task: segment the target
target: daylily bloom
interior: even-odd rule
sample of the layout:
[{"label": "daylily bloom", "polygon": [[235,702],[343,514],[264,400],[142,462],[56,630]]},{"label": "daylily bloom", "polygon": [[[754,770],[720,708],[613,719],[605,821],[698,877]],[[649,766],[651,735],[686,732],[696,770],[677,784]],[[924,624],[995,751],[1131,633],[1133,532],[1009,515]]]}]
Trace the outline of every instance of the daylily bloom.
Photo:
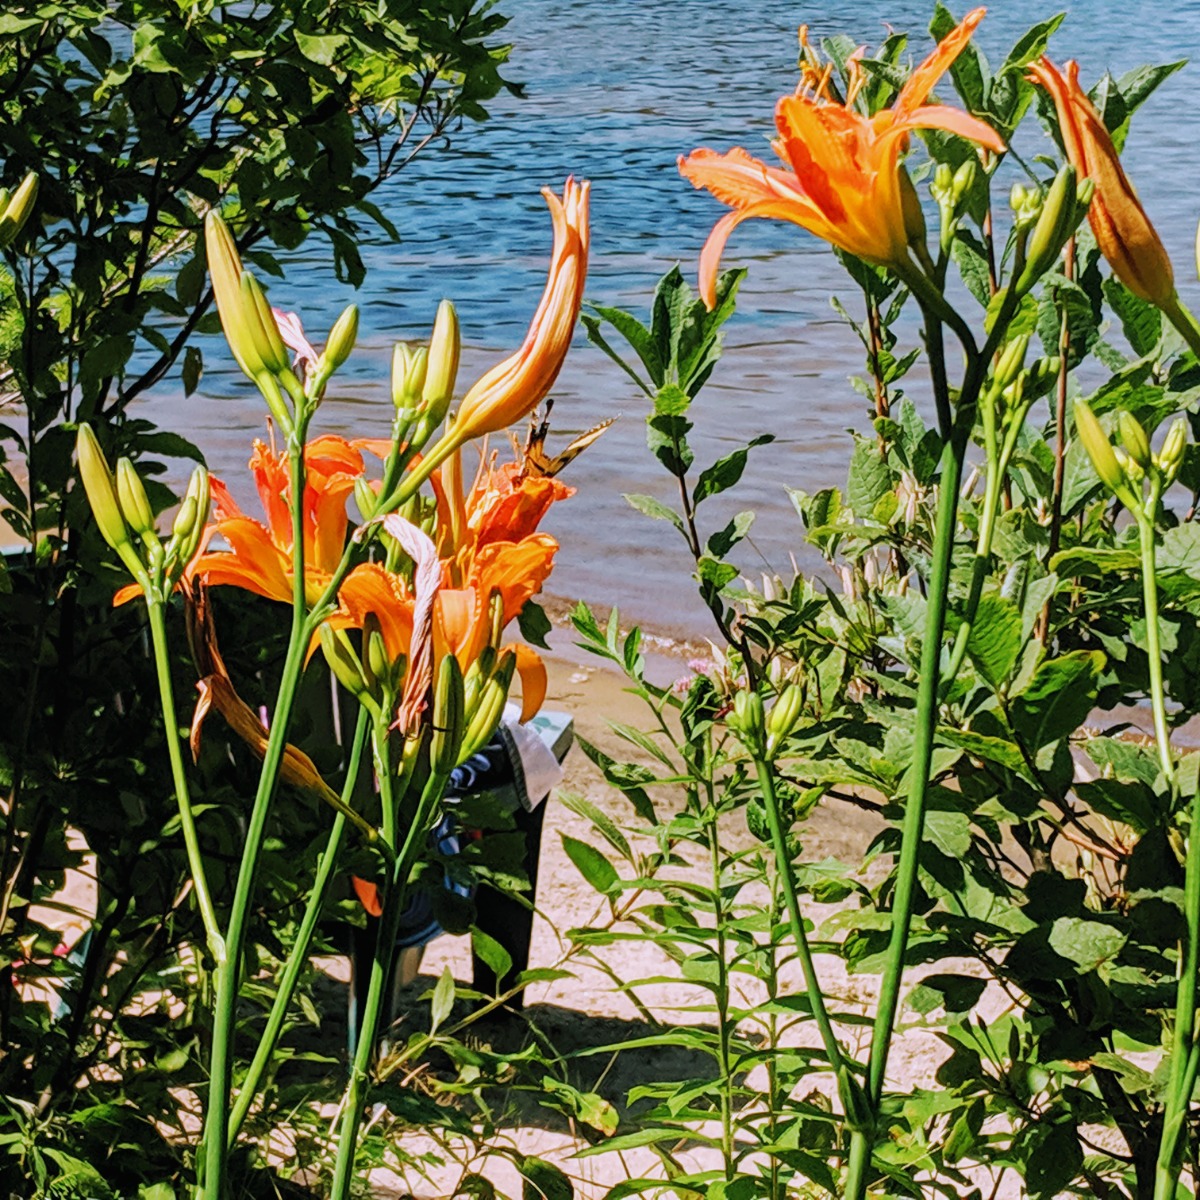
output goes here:
[{"label": "daylily bloom", "polygon": [[1165,249],[1123,169],[1111,137],[1101,117],[1079,83],[1079,65],[1073,61],[1065,62],[1065,75],[1045,56],[1029,66],[1029,78],[1047,90],[1054,102],[1066,155],[1081,179],[1090,179],[1096,188],[1087,214],[1099,247],[1118,278],[1136,295],[1163,308],[1172,306],[1175,295],[1173,269]]},{"label": "daylily bloom", "polygon": [[[192,574],[204,576],[210,585],[233,584],[274,600],[292,602],[294,554],[288,457],[257,441],[250,464],[266,517],[266,525],[243,514],[222,482],[212,478],[212,494],[216,518],[209,536],[219,535],[229,544],[230,550],[202,554],[191,567]],[[303,532],[305,591],[310,604],[318,600],[344,553],[348,524],[346,501],[364,467],[361,455],[344,438],[323,434],[305,447],[305,484],[303,504]]]},{"label": "daylily bloom", "polygon": [[998,154],[1007,147],[993,128],[957,108],[926,104],[932,89],[968,43],[986,10],[979,8],[970,13],[911,74],[891,107],[866,117],[854,107],[865,76],[856,59],[851,63],[851,84],[844,105],[828,97],[829,72],[806,67],[797,93],[778,100],[775,115],[778,136],[771,145],[787,169],[768,166],[739,147],[723,155],[704,147],[679,160],[680,172],[698,188],[704,188],[735,210],[718,221],[706,243],[700,260],[700,290],[709,308],[715,304],[716,276],[722,251],[733,228],[750,217],[778,218],[797,224],[843,250],[869,262],[892,267],[907,265],[915,197],[900,160],[914,129],[939,129],[965,137]]},{"label": "daylily bloom", "polygon": [[458,410],[453,432],[458,443],[506,428],[531,412],[548,393],[560,370],[572,338],[580,309],[586,277],[589,240],[588,212],[590,183],[568,179],[561,200],[547,188],[542,191],[551,212],[554,230],[554,246],[546,288],[521,349],[488,372],[469,389]]}]

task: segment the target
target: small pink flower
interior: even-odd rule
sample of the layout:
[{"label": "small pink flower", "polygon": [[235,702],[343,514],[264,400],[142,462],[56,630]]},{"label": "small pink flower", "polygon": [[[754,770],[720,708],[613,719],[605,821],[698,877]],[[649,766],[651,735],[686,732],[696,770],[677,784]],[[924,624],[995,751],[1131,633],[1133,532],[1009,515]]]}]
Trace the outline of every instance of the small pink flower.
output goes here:
[{"label": "small pink flower", "polygon": [[303,377],[309,366],[317,361],[319,353],[307,338],[298,314],[271,308],[283,342],[295,354],[294,369]]}]

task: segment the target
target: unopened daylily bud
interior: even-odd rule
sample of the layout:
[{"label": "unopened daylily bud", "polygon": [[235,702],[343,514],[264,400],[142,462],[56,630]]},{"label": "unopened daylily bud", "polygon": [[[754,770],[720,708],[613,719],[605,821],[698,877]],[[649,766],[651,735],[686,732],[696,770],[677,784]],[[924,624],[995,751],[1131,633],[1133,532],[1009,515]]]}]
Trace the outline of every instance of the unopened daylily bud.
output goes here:
[{"label": "unopened daylily bud", "polygon": [[1131,457],[1144,472],[1151,467],[1152,457],[1149,440],[1143,427],[1129,411],[1121,411],[1118,416],[1118,429],[1124,446]]},{"label": "unopened daylily bud", "polygon": [[1173,483],[1181,465],[1187,442],[1187,426],[1184,417],[1179,417],[1171,424],[1156,461],[1157,465],[1162,475],[1164,486],[1168,486]]},{"label": "unopened daylily bud", "polygon": [[327,372],[334,372],[347,361],[355,345],[358,331],[359,315],[357,305],[351,304],[341,314],[331,330],[321,357],[322,365]]},{"label": "unopened daylily bud", "polygon": [[373,677],[386,684],[390,681],[393,665],[388,655],[385,640],[376,622],[373,628],[364,627],[364,639],[366,647],[366,662]]},{"label": "unopened daylily bud", "polygon": [[379,498],[364,475],[354,479],[353,490],[355,501],[364,522],[370,521],[374,516],[379,502]]},{"label": "unopened daylily bud", "polygon": [[455,656],[447,652],[439,664],[435,683],[430,746],[430,770],[437,775],[447,775],[458,764],[465,731],[464,688],[462,672]]},{"label": "unopened daylily bud", "polygon": [[414,414],[419,408],[427,370],[428,352],[425,347],[413,348],[398,342],[394,347],[392,363],[392,397],[394,405],[400,411]]},{"label": "unopened daylily bud", "polygon": [[1102,482],[1112,491],[1125,488],[1125,476],[1111,443],[1091,409],[1082,399],[1075,399],[1074,406],[1077,434]]},{"label": "unopened daylily bud", "polygon": [[172,526],[172,537],[178,540],[178,561],[185,565],[191,560],[199,546],[209,516],[210,500],[210,482],[207,469],[199,464],[193,471],[184,500]]},{"label": "unopened daylily bud", "polygon": [[1061,359],[1057,356],[1049,356],[1036,359],[1029,369],[1027,375],[1031,388],[1035,390],[1043,385],[1047,380],[1057,376],[1061,368]]},{"label": "unopened daylily bud", "polygon": [[452,400],[457,376],[461,347],[461,336],[455,307],[449,300],[442,300],[438,309],[428,351],[428,363],[422,390],[422,407],[424,421],[431,429],[442,421]]},{"label": "unopened daylily bud", "polygon": [[77,454],[80,476],[99,530],[107,543],[115,550],[132,550],[130,531],[122,514],[115,483],[107,462],[93,431],[88,424],[80,424],[77,435]]},{"label": "unopened daylily bud", "polygon": [[489,600],[489,616],[490,628],[489,645],[497,652],[499,651],[504,629],[504,600],[499,590],[493,590]]},{"label": "unopened daylily bud", "polygon": [[1017,284],[1018,292],[1027,291],[1048,271],[1053,267],[1082,216],[1077,205],[1077,177],[1073,167],[1067,164],[1059,171],[1050,188],[1027,244],[1025,265]]},{"label": "unopened daylily bud", "polygon": [[469,714],[465,733],[459,753],[459,761],[464,761],[484,747],[492,737],[502,717],[515,668],[516,659],[515,652],[510,649],[501,654],[494,672],[483,685],[474,708]]},{"label": "unopened daylily bud", "polygon": [[343,687],[353,695],[360,698],[369,694],[370,690],[360,662],[353,650],[344,632],[333,629],[329,624],[324,623],[319,627],[318,634],[323,654],[334,676]]},{"label": "unopened daylily bud", "polygon": [[39,184],[38,176],[30,172],[11,196],[5,191],[0,192],[0,248],[8,246],[16,237],[30,216],[37,193]]},{"label": "unopened daylily bud", "polygon": [[738,692],[734,700],[734,712],[730,723],[748,749],[753,754],[762,754],[765,749],[765,716],[761,696],[755,691],[742,690]]},{"label": "unopened daylily bud", "polygon": [[965,160],[954,173],[951,192],[953,202],[957,208],[970,190],[974,182],[977,168],[976,160],[972,157]]},{"label": "unopened daylily bud", "polygon": [[243,271],[240,282],[241,293],[246,315],[246,321],[254,339],[259,358],[268,372],[275,375],[290,368],[290,357],[281,336],[274,313],[257,279],[248,272]]},{"label": "unopened daylily bud", "polygon": [[1016,336],[1009,341],[1001,354],[994,371],[994,385],[1000,389],[1005,389],[1016,380],[1023,367],[1031,335],[1024,333]]},{"label": "unopened daylily bud", "polygon": [[136,533],[142,535],[153,533],[155,529],[155,519],[144,486],[131,461],[123,456],[117,463],[115,479],[118,499],[126,524]]},{"label": "unopened daylily bud", "polygon": [[1123,446],[1113,447],[1113,452],[1121,471],[1126,484],[1136,486],[1140,485],[1145,476],[1145,471],[1141,464],[1131,456]]},{"label": "unopened daylily bud", "polygon": [[1076,195],[1076,203],[1080,221],[1087,214],[1096,191],[1095,179],[1087,178],[1078,183]]},{"label": "unopened daylily bud", "polygon": [[793,683],[788,685],[778,697],[767,719],[767,754],[774,757],[782,744],[794,729],[802,710],[803,700],[803,692],[798,684]]},{"label": "unopened daylily bud", "polygon": [[935,168],[933,181],[930,188],[932,196],[940,203],[944,203],[950,199],[952,192],[954,175],[952,167],[947,163],[939,162]]}]

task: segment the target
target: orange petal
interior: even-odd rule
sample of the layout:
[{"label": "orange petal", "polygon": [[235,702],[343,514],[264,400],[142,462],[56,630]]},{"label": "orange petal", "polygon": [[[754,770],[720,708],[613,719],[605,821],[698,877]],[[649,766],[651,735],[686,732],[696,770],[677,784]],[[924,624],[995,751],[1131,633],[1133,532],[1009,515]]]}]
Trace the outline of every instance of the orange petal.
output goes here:
[{"label": "orange petal", "polygon": [[1007,146],[998,133],[984,122],[959,109],[940,105],[918,107],[905,118],[905,127],[912,128],[939,129],[966,138],[998,154],[1006,152]]},{"label": "orange petal", "polygon": [[970,12],[959,25],[946,36],[920,66],[915,69],[902,88],[893,108],[899,114],[910,113],[923,104],[940,79],[966,47],[975,30],[986,14],[986,8],[980,7]]},{"label": "orange petal", "polygon": [[548,690],[548,676],[544,662],[534,649],[522,643],[514,643],[503,648],[515,651],[515,669],[521,681],[522,693],[521,723],[527,722],[540,710]]},{"label": "orange petal", "polygon": [[138,583],[132,583],[123,586],[115,593],[112,600],[112,604],[114,608],[122,605],[143,595],[143,589]]},{"label": "orange petal", "polygon": [[370,916],[378,918],[382,915],[382,907],[377,886],[354,875],[351,881],[353,890],[365,910]]}]

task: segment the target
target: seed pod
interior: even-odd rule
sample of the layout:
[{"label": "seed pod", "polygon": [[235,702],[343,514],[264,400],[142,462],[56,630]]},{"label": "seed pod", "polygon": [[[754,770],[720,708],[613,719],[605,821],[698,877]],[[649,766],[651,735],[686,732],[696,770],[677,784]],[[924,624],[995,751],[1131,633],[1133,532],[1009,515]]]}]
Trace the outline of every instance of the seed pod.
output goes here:
[{"label": "seed pod", "polygon": [[93,431],[88,424],[80,424],[77,435],[77,453],[80,476],[99,529],[106,542],[115,550],[132,549],[130,531],[123,516],[114,481],[106,460]]},{"label": "seed pod", "polygon": [[337,370],[349,357],[355,345],[358,331],[359,315],[357,305],[351,304],[342,312],[332,329],[321,357],[325,369],[330,372]]},{"label": "seed pod", "polygon": [[1149,469],[1152,461],[1152,455],[1148,437],[1143,427],[1129,411],[1121,411],[1118,416],[1118,430],[1125,448],[1143,471]]},{"label": "seed pod", "polygon": [[460,761],[459,754],[464,738],[464,689],[462,672],[455,655],[446,653],[439,664],[435,686],[430,747],[430,770],[437,775],[448,775]]},{"label": "seed pod", "polygon": [[155,530],[155,519],[144,486],[131,461],[126,456],[117,461],[116,474],[116,487],[119,504],[126,523],[136,534],[143,535],[152,534]]}]

